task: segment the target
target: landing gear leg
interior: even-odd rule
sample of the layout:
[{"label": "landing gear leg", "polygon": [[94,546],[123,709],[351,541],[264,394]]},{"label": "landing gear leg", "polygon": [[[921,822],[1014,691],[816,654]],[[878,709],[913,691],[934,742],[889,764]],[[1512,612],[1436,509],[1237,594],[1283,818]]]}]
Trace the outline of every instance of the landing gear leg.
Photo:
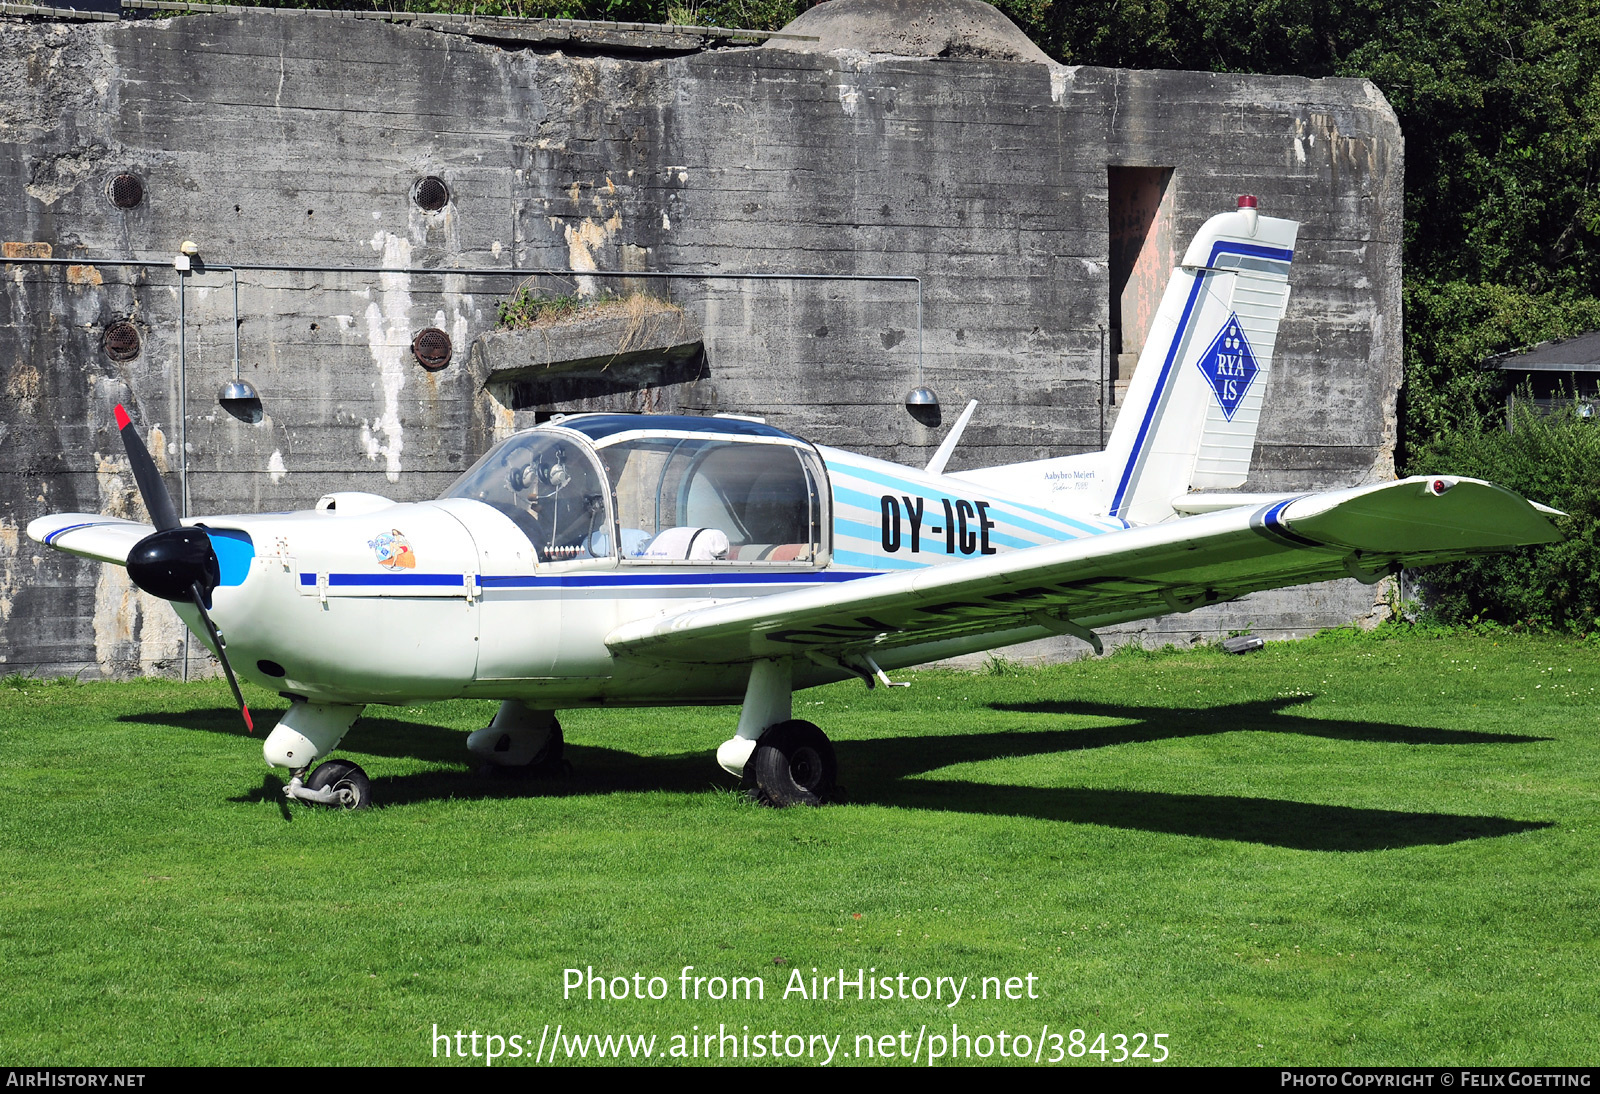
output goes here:
[{"label": "landing gear leg", "polygon": [[792,718],[792,669],[789,660],[762,660],[753,664],[735,737],[721,744],[716,755],[720,765],[732,774],[744,776],[755,799],[777,807],[824,804],[835,791],[837,765],[834,751],[825,734],[814,724]]},{"label": "landing gear leg", "polygon": [[788,660],[761,660],[753,664],[735,736],[722,744],[717,751],[717,763],[732,775],[742,776],[762,734],[771,726],[790,719],[792,711],[792,666]]},{"label": "landing gear leg", "polygon": [[304,783],[301,778],[314,762],[333,751],[364,708],[360,705],[314,703],[296,699],[263,743],[263,754],[270,765],[288,767],[294,775],[284,791],[289,798],[350,809],[365,808],[371,801],[370,781],[360,767],[346,761],[331,761],[320,765]]}]

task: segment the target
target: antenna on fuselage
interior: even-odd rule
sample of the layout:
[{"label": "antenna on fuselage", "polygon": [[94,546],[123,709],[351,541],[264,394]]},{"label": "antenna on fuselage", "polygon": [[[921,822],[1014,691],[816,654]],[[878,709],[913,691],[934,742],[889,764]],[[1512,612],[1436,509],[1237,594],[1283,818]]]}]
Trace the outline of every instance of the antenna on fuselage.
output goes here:
[{"label": "antenna on fuselage", "polygon": [[978,404],[976,400],[971,400],[953,425],[951,429],[930,460],[925,469],[928,473],[936,475],[943,474],[945,466],[957,445],[964,430],[971,418]]}]

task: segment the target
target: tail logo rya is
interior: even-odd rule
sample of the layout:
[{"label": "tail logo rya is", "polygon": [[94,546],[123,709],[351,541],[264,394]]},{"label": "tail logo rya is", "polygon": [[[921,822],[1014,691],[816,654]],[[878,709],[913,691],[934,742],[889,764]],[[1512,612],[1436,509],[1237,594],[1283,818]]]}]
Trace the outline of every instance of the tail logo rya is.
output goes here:
[{"label": "tail logo rya is", "polygon": [[1231,421],[1259,369],[1235,314],[1230,314],[1228,320],[1199,362],[1199,367],[1210,385],[1227,420]]}]

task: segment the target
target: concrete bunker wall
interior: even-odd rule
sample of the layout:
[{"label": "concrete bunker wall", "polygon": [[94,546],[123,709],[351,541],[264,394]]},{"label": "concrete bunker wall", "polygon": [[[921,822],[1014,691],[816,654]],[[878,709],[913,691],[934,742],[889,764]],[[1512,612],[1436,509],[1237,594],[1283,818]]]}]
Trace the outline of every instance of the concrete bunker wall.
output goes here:
[{"label": "concrete bunker wall", "polygon": [[[593,408],[753,413],[817,441],[921,464],[944,432],[909,417],[900,400],[918,378],[916,292],[902,283],[682,282],[651,286],[683,309],[705,352],[654,372],[638,366],[606,387],[521,384],[517,410],[483,382],[518,343],[489,336],[516,277],[260,271],[239,274],[241,370],[261,391],[265,418],[249,425],[219,410],[214,393],[233,370],[232,262],[307,267],[535,267],[920,275],[924,283],[923,373],[951,417],[969,397],[982,403],[952,468],[1097,449],[1117,410],[1111,347],[1111,167],[1166,168],[1169,232],[1180,241],[1242,191],[1260,195],[1262,211],[1304,222],[1251,489],[1317,488],[1390,476],[1399,362],[1402,141],[1390,108],[1369,83],[748,48],[653,56],[582,56],[387,23],[264,10],[125,23],[0,22],[0,255],[166,261],[193,239],[209,269],[188,278],[180,369],[178,275],[166,267],[3,265],[0,316],[0,671],[172,672],[185,648],[171,611],[131,589],[122,572],[39,549],[20,530],[43,511],[137,513],[110,406],[124,401],[152,436],[176,491],[181,464],[195,513],[301,508],[334,489],[365,489],[406,501],[435,495],[495,437],[550,411]],[[1350,582],[1270,594],[1133,629],[1158,642],[1253,623],[1258,633],[1299,632],[1368,614],[1373,591]],[[432,326],[451,337],[452,364],[425,372],[410,353],[413,335]],[[102,341],[114,322],[129,321],[141,339],[137,357],[113,360]],[[448,185],[449,202],[429,212],[412,200],[415,182],[431,175]],[[107,189],[119,173],[140,178],[142,201],[119,209]]]}]

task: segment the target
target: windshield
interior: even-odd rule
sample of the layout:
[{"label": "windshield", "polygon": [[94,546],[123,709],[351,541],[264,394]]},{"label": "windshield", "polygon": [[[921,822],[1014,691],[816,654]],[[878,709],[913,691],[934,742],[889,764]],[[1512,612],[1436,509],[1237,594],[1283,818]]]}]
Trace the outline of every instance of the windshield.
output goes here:
[{"label": "windshield", "polygon": [[606,486],[599,469],[582,444],[569,438],[538,432],[520,434],[492,449],[442,494],[440,498],[469,498],[492,506],[514,521],[537,549],[539,559],[546,562],[611,557],[610,524]]}]

